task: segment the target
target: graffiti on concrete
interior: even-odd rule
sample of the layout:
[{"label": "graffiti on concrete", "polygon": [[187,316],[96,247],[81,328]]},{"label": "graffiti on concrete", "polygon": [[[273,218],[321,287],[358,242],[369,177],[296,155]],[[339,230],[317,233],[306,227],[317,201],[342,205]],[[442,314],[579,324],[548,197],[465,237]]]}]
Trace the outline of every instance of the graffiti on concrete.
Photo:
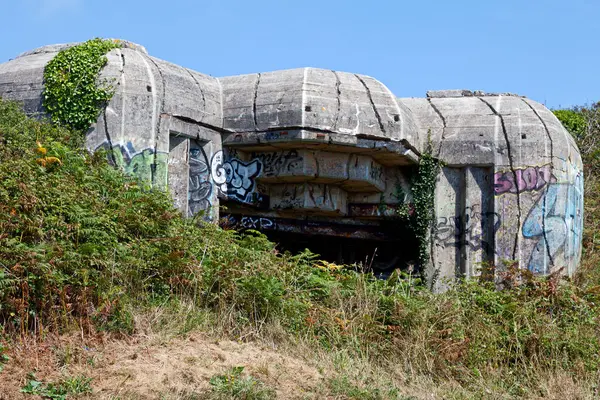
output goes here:
[{"label": "graffiti on concrete", "polygon": [[275,229],[275,223],[272,219],[268,218],[260,217],[245,216],[241,218],[240,224],[243,228],[248,229]]},{"label": "graffiti on concrete", "polygon": [[493,234],[497,232],[501,225],[501,218],[499,214],[495,212],[481,212],[481,205],[475,205],[466,208],[463,215],[447,217],[438,217],[437,221],[435,237],[438,242],[448,246],[460,247],[467,246],[474,251],[482,249],[489,254],[493,253],[493,235],[486,236],[487,227],[491,226],[493,230]]},{"label": "graffiti on concrete", "polygon": [[555,178],[552,174],[552,166],[548,164],[541,166],[530,166],[521,169],[517,169],[513,172],[512,170],[496,172],[494,176],[494,188],[496,196],[506,193],[522,193],[528,191],[538,191],[542,189],[548,184],[556,182]]},{"label": "graffiti on concrete", "polygon": [[346,212],[345,195],[340,193],[340,191],[337,187],[324,184],[302,183],[290,184],[277,185],[271,189],[271,200],[270,205],[274,210],[293,209],[317,209],[330,212],[338,210]]},{"label": "graffiti on concrete", "polygon": [[201,147],[190,147],[189,164],[189,175],[188,198],[188,215],[192,216],[198,213],[209,209],[211,205],[210,199],[213,185],[210,179],[210,169],[208,163],[208,159],[204,151]]},{"label": "graffiti on concrete", "polygon": [[267,140],[275,140],[285,138],[288,136],[288,132],[286,131],[271,131],[266,133],[265,138]]},{"label": "graffiti on concrete", "polygon": [[265,230],[272,229],[276,229],[276,223],[274,219],[270,218],[255,216],[243,216],[233,215],[229,214],[222,217],[221,220],[221,225],[231,227],[236,227],[246,229]]},{"label": "graffiti on concrete", "polygon": [[299,155],[296,150],[287,150],[289,151],[277,152],[268,152],[252,153],[252,160],[259,160],[263,166],[263,175],[267,177],[276,176],[283,173],[292,171],[303,161],[303,157]]},{"label": "graffiti on concrete", "polygon": [[375,240],[388,240],[397,239],[396,232],[384,229],[379,226],[370,225],[338,224],[326,221],[322,221],[307,219],[277,218],[240,215],[238,214],[226,214],[221,217],[220,222],[221,226],[228,228],[263,229],[264,230],[276,230],[280,232],[304,234],[307,235],[319,235],[349,238]]},{"label": "graffiti on concrete", "polygon": [[[366,203],[354,203],[348,205],[349,216],[356,217],[378,217],[399,218],[399,213],[403,208],[403,204]],[[414,212],[414,208],[407,204],[409,213],[411,216]]]},{"label": "graffiti on concrete", "polygon": [[522,227],[522,233],[525,238],[537,241],[532,251],[528,264],[528,269],[535,273],[547,273],[547,265],[556,266],[556,257],[562,254],[566,264],[571,257],[577,257],[580,251],[583,225],[583,177],[579,172],[571,183],[556,183],[550,184],[531,209]]},{"label": "graffiti on concrete", "polygon": [[211,163],[211,174],[213,182],[216,184],[219,190],[223,195],[241,202],[252,203],[256,201],[255,197],[256,178],[260,175],[263,165],[261,161],[256,159],[246,163],[238,159],[234,159],[224,160],[223,151],[218,151],[213,157]]},{"label": "graffiti on concrete", "polygon": [[126,145],[120,144],[112,145],[108,142],[103,142],[94,150],[105,149],[107,152],[109,162],[120,168],[126,173],[137,178],[141,181],[148,184],[159,187],[166,188],[167,184],[167,172],[168,154],[163,152],[157,152],[152,148],[148,148],[138,151],[134,147],[130,141]]},{"label": "graffiti on concrete", "polygon": [[313,208],[319,208],[338,209],[341,207],[340,203],[339,194],[332,192],[332,186],[326,185],[306,184],[308,191],[307,205]]}]

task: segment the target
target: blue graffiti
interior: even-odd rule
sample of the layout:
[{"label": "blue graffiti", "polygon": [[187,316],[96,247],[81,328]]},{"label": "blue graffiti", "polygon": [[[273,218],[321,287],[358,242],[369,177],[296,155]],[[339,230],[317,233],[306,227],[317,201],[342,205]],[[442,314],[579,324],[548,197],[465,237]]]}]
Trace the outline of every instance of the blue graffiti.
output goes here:
[{"label": "blue graffiti", "polygon": [[556,183],[550,184],[530,211],[522,227],[522,233],[525,238],[538,240],[532,251],[527,268],[534,273],[547,273],[547,265],[558,266],[555,259],[562,253],[565,267],[572,258],[578,258],[580,253],[583,227],[583,178],[581,174],[577,175],[572,183]]}]

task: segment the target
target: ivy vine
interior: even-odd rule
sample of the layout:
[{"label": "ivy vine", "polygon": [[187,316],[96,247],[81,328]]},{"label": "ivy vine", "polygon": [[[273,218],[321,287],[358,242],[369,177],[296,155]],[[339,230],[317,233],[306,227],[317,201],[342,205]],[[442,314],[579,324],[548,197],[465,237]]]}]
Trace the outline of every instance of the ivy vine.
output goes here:
[{"label": "ivy vine", "polygon": [[[424,280],[425,267],[429,261],[430,255],[431,232],[433,224],[435,204],[435,190],[437,178],[443,162],[436,158],[432,154],[432,146],[429,139],[425,151],[421,154],[416,174],[413,175],[411,186],[412,201],[410,205],[402,202],[397,211],[397,216],[404,220],[408,221],[413,232],[418,242],[418,260],[422,277]],[[406,199],[405,195],[396,197]]]},{"label": "ivy vine", "polygon": [[422,276],[424,274],[425,266],[429,261],[431,248],[430,247],[432,223],[435,215],[434,211],[435,207],[435,190],[437,177],[442,165],[441,161],[433,156],[429,145],[427,151],[421,154],[420,160],[418,168],[418,172],[414,178],[411,189],[413,200],[414,213],[411,221],[412,229],[419,243],[418,256]]},{"label": "ivy vine", "polygon": [[101,70],[108,62],[106,55],[110,50],[121,47],[118,41],[96,38],[61,51],[45,66],[44,77],[45,88],[43,96],[43,105],[46,111],[51,114],[53,122],[80,130],[87,130],[97,119],[102,105],[109,101],[114,93],[114,90],[108,82],[98,82],[98,76]]}]

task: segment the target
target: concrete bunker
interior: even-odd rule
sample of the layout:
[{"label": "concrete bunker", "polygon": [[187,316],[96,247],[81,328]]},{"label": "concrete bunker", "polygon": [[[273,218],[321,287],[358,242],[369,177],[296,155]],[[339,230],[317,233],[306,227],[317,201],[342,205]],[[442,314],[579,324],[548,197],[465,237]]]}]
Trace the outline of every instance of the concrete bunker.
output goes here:
[{"label": "concrete bunker", "polygon": [[419,157],[407,143],[418,133],[411,117],[384,85],[372,78],[355,74],[310,68],[225,78],[221,80],[225,102],[223,108],[224,128],[230,132],[223,137],[226,183],[222,202],[226,207],[226,223],[243,228],[260,230],[287,249],[298,251],[307,246],[330,261],[345,262],[362,262],[378,254],[371,265],[401,266],[415,258],[410,250],[394,255],[393,248],[414,241],[406,227],[395,218],[397,207],[408,200],[410,174]]},{"label": "concrete bunker", "polygon": [[[477,275],[480,264],[512,259],[538,275],[559,270],[572,275],[580,261],[583,214],[583,168],[576,144],[552,113],[543,105],[521,96],[462,90],[429,92],[425,98],[396,98],[383,83],[364,75],[313,68],[305,68],[220,78],[211,77],[150,56],[143,47],[125,41],[122,48],[111,50],[101,77],[114,81],[116,92],[86,136],[86,146],[92,151],[105,147],[115,164],[157,188],[169,190],[182,213],[225,225],[260,230],[294,251],[306,244],[332,261],[360,262],[378,248],[379,256],[372,263],[382,270],[410,264],[414,259],[415,242],[406,228],[395,216],[402,204],[411,202],[411,178],[427,145],[444,164],[435,184],[435,220],[431,231],[430,260],[425,267],[431,288],[438,290],[457,277]],[[28,114],[44,113],[42,101],[44,67],[60,50],[72,45],[53,45],[30,51],[0,66],[0,97],[21,101]]]},{"label": "concrete bunker", "polygon": [[361,263],[379,272],[404,267],[416,261],[416,241],[407,221],[400,219],[396,211],[404,204],[410,202],[410,176],[415,170],[414,166],[392,167],[382,166],[368,156],[349,153],[304,149],[254,153],[245,155],[238,151],[235,155],[249,161],[231,157],[233,175],[243,169],[249,170],[245,177],[256,179],[251,193],[246,193],[243,184],[230,185],[221,203],[224,207],[221,222],[223,226],[262,231],[283,249],[295,252],[308,248],[328,261],[342,263]]}]

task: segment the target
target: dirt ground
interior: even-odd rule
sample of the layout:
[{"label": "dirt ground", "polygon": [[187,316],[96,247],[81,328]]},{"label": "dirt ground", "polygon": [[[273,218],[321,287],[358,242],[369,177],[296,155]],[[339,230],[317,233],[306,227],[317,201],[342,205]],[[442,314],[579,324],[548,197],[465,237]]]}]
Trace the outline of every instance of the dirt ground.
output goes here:
[{"label": "dirt ground", "polygon": [[225,373],[233,367],[244,366],[244,374],[250,374],[276,390],[279,399],[311,398],[319,393],[323,383],[323,376],[316,368],[300,358],[283,355],[274,350],[251,343],[238,343],[226,340],[217,341],[200,334],[193,334],[183,338],[176,338],[163,342],[156,338],[139,337],[117,340],[107,340],[101,337],[88,340],[73,337],[48,339],[42,343],[29,342],[18,344],[9,355],[11,359],[0,374],[0,400],[32,399],[31,395],[24,394],[19,391],[31,379],[29,374],[34,373],[37,380],[44,382],[58,382],[62,377],[84,375],[92,379],[93,395],[86,398],[109,399],[131,399],[186,398],[191,393],[201,393],[209,388],[208,380],[214,375]]},{"label": "dirt ground", "polygon": [[[40,399],[38,397],[22,393],[21,389],[32,379],[46,383],[59,382],[65,378],[83,376],[91,378],[92,394],[76,397],[81,399],[140,400],[152,399],[171,400],[199,400],[204,398],[210,388],[209,380],[216,375],[228,373],[234,367],[244,367],[243,375],[250,375],[276,391],[277,399],[372,399],[389,397],[354,394],[344,382],[336,389],[332,382],[336,375],[335,369],[344,369],[352,384],[389,389],[388,381],[374,381],[380,373],[351,358],[324,356],[308,349],[292,352],[258,343],[244,343],[212,338],[204,333],[193,333],[185,336],[165,337],[158,335],[140,335],[117,338],[100,335],[85,337],[75,335],[46,338],[42,343],[32,339],[11,343],[8,361],[0,373],[0,400]],[[505,399],[514,397],[486,390],[483,397],[462,390],[455,382],[437,383],[425,377],[407,379],[402,372],[386,371],[386,375],[399,377],[393,385],[403,389],[391,398],[404,399],[467,399],[474,398]],[[569,377],[553,375],[540,382],[540,395],[527,396],[528,398],[559,399],[586,399],[591,397]]]}]

